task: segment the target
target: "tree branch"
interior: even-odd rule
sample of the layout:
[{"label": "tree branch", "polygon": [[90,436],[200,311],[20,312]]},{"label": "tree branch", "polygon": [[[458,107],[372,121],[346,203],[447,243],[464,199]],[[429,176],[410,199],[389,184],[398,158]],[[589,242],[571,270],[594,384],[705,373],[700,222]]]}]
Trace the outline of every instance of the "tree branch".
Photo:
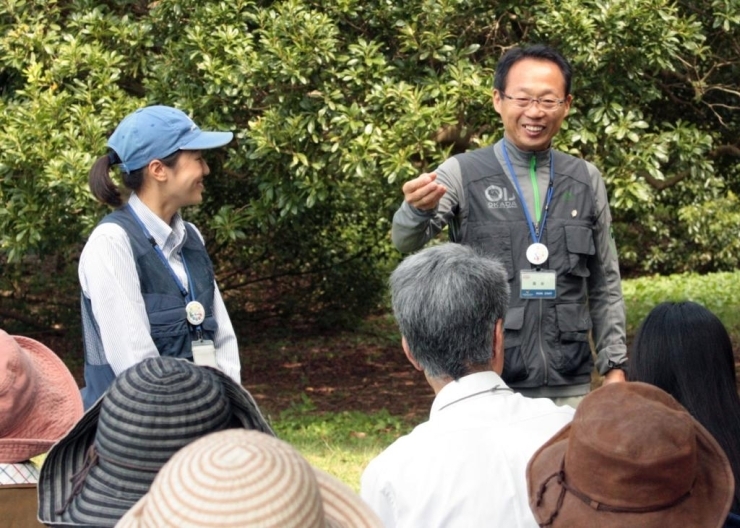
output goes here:
[{"label": "tree branch", "polygon": [[690,170],[686,170],[676,174],[672,177],[668,179],[664,180],[660,180],[654,177],[646,172],[641,172],[640,175],[654,188],[659,191],[666,189],[675,185],[690,175]]},{"label": "tree branch", "polygon": [[709,153],[710,157],[714,158],[722,156],[729,156],[740,157],[740,148],[736,145],[720,145]]}]

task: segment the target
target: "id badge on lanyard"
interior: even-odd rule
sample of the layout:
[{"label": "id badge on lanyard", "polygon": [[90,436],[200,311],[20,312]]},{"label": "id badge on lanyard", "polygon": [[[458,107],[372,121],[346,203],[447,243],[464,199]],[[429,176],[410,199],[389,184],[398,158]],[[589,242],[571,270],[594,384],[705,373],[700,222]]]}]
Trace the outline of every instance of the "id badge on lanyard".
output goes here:
[{"label": "id badge on lanyard", "polygon": [[522,203],[522,207],[532,241],[526,251],[526,259],[535,269],[520,269],[520,299],[554,299],[557,295],[557,275],[555,270],[541,269],[541,266],[549,259],[549,251],[546,245],[541,242],[547,219],[553,192],[554,172],[554,160],[551,151],[550,156],[550,174],[548,188],[541,225],[539,225],[539,212],[537,208],[539,204],[535,164],[535,160],[533,156],[530,171],[535,200],[535,210],[537,225],[531,218],[523,197],[522,191],[519,185],[517,177],[508,155],[506,144],[504,143],[503,154],[514,185]]},{"label": "id badge on lanyard", "polygon": [[192,353],[194,364],[201,366],[207,366],[219,369],[216,359],[214,342],[211,340],[203,340],[200,326],[205,318],[205,309],[202,304],[197,301],[191,301],[186,306],[186,315],[188,323],[198,329],[199,340],[192,340]]}]

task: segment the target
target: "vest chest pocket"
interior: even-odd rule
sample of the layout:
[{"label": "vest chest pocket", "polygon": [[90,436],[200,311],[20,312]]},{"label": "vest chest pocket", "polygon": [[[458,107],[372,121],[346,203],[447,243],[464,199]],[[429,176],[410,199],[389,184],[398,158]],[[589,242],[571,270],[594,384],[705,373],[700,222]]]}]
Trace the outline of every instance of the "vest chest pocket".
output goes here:
[{"label": "vest chest pocket", "polygon": [[588,258],[595,254],[595,245],[593,239],[593,232],[591,228],[583,226],[573,225],[566,225],[564,228],[565,242],[567,253],[567,260],[566,265],[567,273],[581,277],[587,277],[591,274],[588,268]]},{"label": "vest chest pocket", "polygon": [[478,250],[485,255],[495,257],[503,264],[506,269],[509,282],[515,278],[514,262],[512,252],[511,236],[508,228],[498,228],[494,230],[483,227],[476,227],[471,229],[472,233],[470,245]]},{"label": "vest chest pocket", "polygon": [[504,323],[505,336],[504,337],[504,366],[502,378],[508,383],[524,380],[528,377],[528,370],[521,350],[523,321],[524,317],[524,307],[514,307],[509,309],[506,315]]}]

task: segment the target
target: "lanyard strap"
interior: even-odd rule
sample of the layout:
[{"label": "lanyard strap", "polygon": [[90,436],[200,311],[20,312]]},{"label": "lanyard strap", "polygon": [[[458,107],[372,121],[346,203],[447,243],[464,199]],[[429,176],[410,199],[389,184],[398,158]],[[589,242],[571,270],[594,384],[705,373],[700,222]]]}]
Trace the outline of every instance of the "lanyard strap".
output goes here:
[{"label": "lanyard strap", "polygon": [[539,206],[540,202],[539,193],[539,189],[536,176],[536,156],[532,155],[530,162],[530,180],[532,185],[533,191],[533,201],[534,205],[533,208],[535,212],[535,220],[536,224],[539,224],[541,217],[540,209]]},{"label": "lanyard strap", "polygon": [[187,290],[175,273],[172,267],[154,238],[149,232],[144,224],[129,204],[125,205],[133,217],[137,222],[141,228],[145,236],[151,244],[162,262],[168,270],[175,283],[183,296],[188,302],[194,300],[194,287],[184,255],[181,254],[183,264],[190,288],[190,291]]},{"label": "lanyard strap", "polygon": [[[523,206],[524,213],[533,242],[539,243],[543,234],[548,214],[549,206],[552,198],[554,177],[554,163],[552,151],[550,149],[550,171],[548,189],[544,206],[544,212],[542,216],[542,223],[539,225],[539,215],[537,215],[537,223],[533,222],[523,197],[523,193],[519,184],[518,179],[508,154],[508,150],[506,144],[506,140],[503,141],[503,152],[506,163],[512,179]],[[535,203],[534,209],[537,214],[539,207],[539,193],[536,178],[535,161],[533,155],[530,173],[534,189]]]}]

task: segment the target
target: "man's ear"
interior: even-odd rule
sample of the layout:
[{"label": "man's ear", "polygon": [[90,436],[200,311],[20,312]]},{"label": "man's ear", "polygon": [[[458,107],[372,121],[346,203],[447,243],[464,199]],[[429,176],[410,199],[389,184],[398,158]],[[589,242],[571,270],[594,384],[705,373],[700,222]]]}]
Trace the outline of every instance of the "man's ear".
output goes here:
[{"label": "man's ear", "polygon": [[501,112],[501,93],[496,89],[494,89],[492,93],[492,99],[494,108],[499,115]]},{"label": "man's ear", "polygon": [[408,360],[414,367],[416,369],[423,372],[423,369],[418,362],[413,356],[408,345],[408,343],[405,337],[402,337],[402,347],[406,356]]},{"label": "man's ear", "polygon": [[496,322],[493,333],[493,353],[491,362],[492,370],[501,376],[504,366],[504,336],[503,319],[498,319]]}]

